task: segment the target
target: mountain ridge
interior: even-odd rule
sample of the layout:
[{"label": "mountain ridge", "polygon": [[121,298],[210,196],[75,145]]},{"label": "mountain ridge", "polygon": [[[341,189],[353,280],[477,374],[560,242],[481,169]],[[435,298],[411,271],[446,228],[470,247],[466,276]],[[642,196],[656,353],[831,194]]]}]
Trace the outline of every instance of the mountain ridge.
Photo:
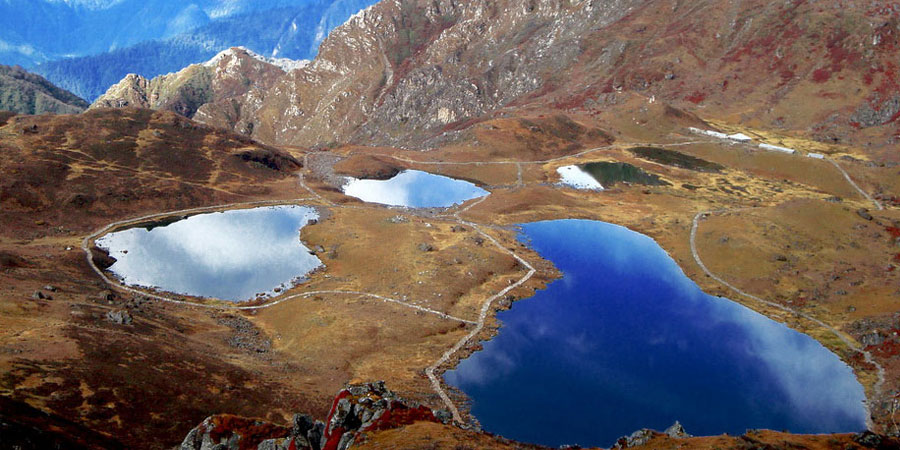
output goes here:
[{"label": "mountain ridge", "polygon": [[[252,110],[252,136],[267,143],[308,146],[337,142],[394,145],[415,142],[426,145],[454,138],[446,128],[505,110],[546,107],[590,113],[605,109],[605,97],[617,91],[629,91],[708,115],[746,119],[763,126],[837,145],[874,133],[879,136],[869,147],[881,157],[891,156],[884,150],[897,141],[896,116],[900,109],[900,97],[891,94],[900,81],[894,69],[900,25],[889,9],[847,10],[799,2],[776,6],[756,1],[737,4],[726,0],[707,0],[691,6],[674,0],[659,2],[623,0],[605,4],[543,0],[521,5],[474,2],[390,0],[381,2],[338,28],[322,44],[319,56],[305,68],[281,77],[271,96],[230,99]],[[229,126],[210,105],[199,120],[218,126]]]},{"label": "mountain ridge", "polygon": [[342,23],[354,12],[373,3],[375,0],[311,0],[297,6],[287,6],[220,17],[202,26],[166,39],[146,41],[102,53],[46,62],[36,66],[35,70],[57,84],[93,101],[129,73],[136,73],[148,78],[177,71],[189,65],[206,61],[219,52],[235,46],[242,46],[268,57],[296,59],[309,59],[315,55],[321,37]]},{"label": "mountain ridge", "polygon": [[42,114],[46,113],[67,114],[74,114],[84,111],[89,106],[87,102],[73,94],[54,85],[39,75],[28,72],[20,66],[8,66],[0,65],[0,110],[9,111],[21,114]]}]

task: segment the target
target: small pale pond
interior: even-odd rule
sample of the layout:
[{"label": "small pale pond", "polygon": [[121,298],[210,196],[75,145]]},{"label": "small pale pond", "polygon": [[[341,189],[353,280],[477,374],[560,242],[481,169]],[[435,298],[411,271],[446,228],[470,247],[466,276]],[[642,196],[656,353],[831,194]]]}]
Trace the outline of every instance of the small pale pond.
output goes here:
[{"label": "small pale pond", "polygon": [[301,243],[299,230],[318,215],[314,208],[299,206],[274,206],[196,215],[167,225],[148,228],[132,228],[107,234],[96,241],[97,245],[107,250],[117,261],[109,269],[127,285],[154,288],[176,293],[232,301],[244,301],[253,299],[259,294],[269,295],[290,287],[323,263]]},{"label": "small pale pond", "polygon": [[645,427],[663,430],[678,420],[694,435],[741,434],[748,428],[784,429],[798,433],[856,432],[865,429],[864,392],[850,368],[818,342],[734,302],[704,294],[653,239],[618,226],[596,221],[561,220],[524,224],[520,238],[563,272],[563,276],[535,295],[514,303],[512,308],[497,315],[502,324],[499,334],[445,375],[445,381],[469,395],[473,415],[487,431],[517,440],[548,445],[610,446],[619,437]]},{"label": "small pale pond", "polygon": [[342,189],[345,194],[369,202],[390,205],[420,208],[429,207],[449,207],[476,198],[488,195],[489,192],[469,182],[415,170],[406,170],[387,180],[377,180],[349,178]]}]

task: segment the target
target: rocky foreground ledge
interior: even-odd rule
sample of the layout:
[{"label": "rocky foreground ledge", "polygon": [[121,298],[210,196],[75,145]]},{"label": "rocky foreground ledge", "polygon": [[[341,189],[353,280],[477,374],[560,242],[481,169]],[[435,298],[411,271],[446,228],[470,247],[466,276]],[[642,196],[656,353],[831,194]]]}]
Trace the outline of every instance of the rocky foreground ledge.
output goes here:
[{"label": "rocky foreground ledge", "polygon": [[[254,419],[225,414],[209,417],[188,433],[179,450],[345,450],[355,445],[367,448],[425,448],[416,446],[435,437],[419,433],[424,428],[443,435],[454,433],[448,430],[463,431],[450,424],[452,418],[448,411],[434,410],[403,398],[386,388],[383,381],[348,386],[337,394],[325,422],[318,421],[305,414],[296,414],[290,427]],[[900,440],[868,432],[834,435],[795,435],[764,430],[750,430],[742,436],[693,437],[677,422],[663,432],[642,429],[621,438],[612,447],[616,449],[706,449],[710,448],[778,450],[782,449],[889,450],[900,450]],[[466,438],[458,436],[450,446],[434,444],[431,448],[491,448],[542,449],[546,447],[519,443],[469,430]],[[394,430],[408,435],[399,442],[393,440],[370,442],[372,435],[363,433],[384,432]],[[569,446],[565,448],[582,448],[577,446]]]},{"label": "rocky foreground ledge", "polygon": [[355,442],[360,433],[368,431],[381,431],[397,428],[417,422],[431,422],[448,423],[451,418],[448,412],[441,410],[436,411],[400,397],[385,387],[384,381],[349,386],[338,393],[325,422],[317,421],[305,414],[295,414],[291,428],[231,415],[216,415],[208,418],[190,432],[181,444],[180,450],[247,450],[251,449],[266,450],[345,450]]}]

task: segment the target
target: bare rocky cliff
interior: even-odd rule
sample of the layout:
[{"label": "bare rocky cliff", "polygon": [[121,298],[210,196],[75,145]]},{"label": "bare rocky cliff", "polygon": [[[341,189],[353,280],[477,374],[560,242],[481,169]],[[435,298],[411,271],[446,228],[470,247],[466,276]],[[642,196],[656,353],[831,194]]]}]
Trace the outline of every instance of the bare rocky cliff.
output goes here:
[{"label": "bare rocky cliff", "polygon": [[[233,129],[268,143],[307,146],[349,142],[422,148],[454,138],[454,134],[493,113],[515,115],[522,109],[591,112],[611,109],[607,95],[619,91],[635,92],[708,117],[728,118],[836,144],[863,139],[881,156],[899,140],[896,122],[900,113],[900,80],[896,71],[900,26],[897,7],[877,2],[848,9],[837,2],[700,0],[696,2],[632,0],[539,0],[522,1],[384,0],[353,17],[324,40],[318,58],[306,67],[271,78],[245,74],[249,88],[227,92],[197,108],[196,120]],[[163,99],[149,106],[172,109],[171,101]]]},{"label": "bare rocky cliff", "polygon": [[132,107],[169,110],[190,118],[194,117],[200,107],[210,104],[225,116],[222,123],[229,129],[237,128],[237,121],[231,119],[239,116],[240,109],[236,104],[218,105],[223,99],[240,98],[252,90],[266,90],[289,69],[305,65],[306,61],[269,60],[243,48],[232,48],[221,53],[206,63],[192,65],[176,73],[164,75],[151,80],[131,73],[95,101],[91,108],[116,107]]}]

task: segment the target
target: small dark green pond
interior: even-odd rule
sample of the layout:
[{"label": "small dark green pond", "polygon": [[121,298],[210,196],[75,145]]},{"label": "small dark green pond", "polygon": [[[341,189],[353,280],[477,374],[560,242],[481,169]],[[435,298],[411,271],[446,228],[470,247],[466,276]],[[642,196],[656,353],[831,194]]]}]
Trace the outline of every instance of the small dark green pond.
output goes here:
[{"label": "small dark green pond", "polygon": [[637,167],[627,163],[619,162],[595,162],[577,166],[585,172],[589,174],[605,187],[609,187],[619,183],[625,183],[655,186],[668,186],[669,184],[656,175],[645,171]]}]

